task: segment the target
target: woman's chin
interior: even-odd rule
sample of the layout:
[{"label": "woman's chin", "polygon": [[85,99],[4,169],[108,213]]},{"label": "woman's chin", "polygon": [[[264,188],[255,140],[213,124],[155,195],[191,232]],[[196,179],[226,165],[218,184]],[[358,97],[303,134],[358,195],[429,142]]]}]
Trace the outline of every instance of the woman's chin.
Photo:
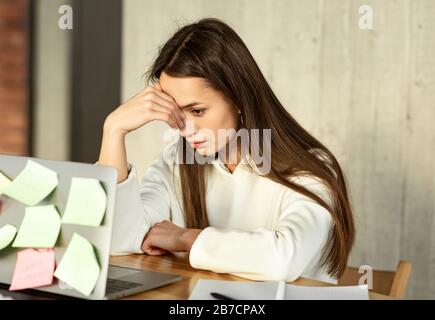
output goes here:
[{"label": "woman's chin", "polygon": [[198,153],[202,156],[206,157],[209,154],[207,149],[205,148],[197,148],[196,151]]}]

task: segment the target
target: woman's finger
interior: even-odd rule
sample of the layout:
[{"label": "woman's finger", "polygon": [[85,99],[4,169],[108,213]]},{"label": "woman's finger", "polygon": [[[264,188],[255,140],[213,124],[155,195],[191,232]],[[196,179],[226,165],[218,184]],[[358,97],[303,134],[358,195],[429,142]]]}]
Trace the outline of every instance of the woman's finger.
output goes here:
[{"label": "woman's finger", "polygon": [[167,113],[155,110],[153,106],[153,109],[149,111],[151,111],[152,115],[151,114],[152,119],[156,120],[160,120],[166,122],[171,128],[175,129],[179,128],[178,123],[173,117],[172,115]]},{"label": "woman's finger", "polygon": [[169,112],[174,114],[180,118],[180,120],[184,120],[185,115],[184,114],[181,110],[175,103],[169,102],[155,94],[153,95],[148,97],[147,99],[157,105],[159,105],[167,109],[168,111]]},{"label": "woman's finger", "polygon": [[145,251],[149,251],[153,246],[150,240],[150,236],[149,238],[148,235],[147,235],[141,246],[141,248],[145,253]]},{"label": "woman's finger", "polygon": [[154,255],[163,255],[168,253],[168,251],[157,247],[151,247],[148,251],[149,253],[147,254]]},{"label": "woman's finger", "polygon": [[171,222],[167,220],[162,221],[159,225],[159,228],[168,229],[173,229],[178,228],[178,226]]},{"label": "woman's finger", "polygon": [[178,105],[173,97],[163,92],[161,87],[160,84],[159,84],[157,88],[155,87],[151,87],[155,90],[151,91],[163,99],[172,104],[173,104],[178,107],[184,119],[185,117],[185,116],[181,109],[180,109]]},{"label": "woman's finger", "polygon": [[151,111],[164,114],[172,121],[170,122],[174,125],[170,125],[173,127],[182,130],[183,127],[184,129],[184,125],[174,113],[167,109],[167,108],[157,104],[155,104],[151,107]]},{"label": "woman's finger", "polygon": [[168,101],[159,96],[158,94],[154,93],[153,95],[149,96],[148,100],[154,102],[154,104],[167,108],[168,112],[175,115],[181,129],[184,125],[184,120],[185,116],[183,112],[181,110],[175,103],[171,102]]},{"label": "woman's finger", "polygon": [[169,95],[165,93],[161,87],[159,82],[156,82],[154,86],[150,87],[152,88],[152,92],[158,95],[162,98],[168,101],[168,102],[175,103],[175,101],[172,96]]}]

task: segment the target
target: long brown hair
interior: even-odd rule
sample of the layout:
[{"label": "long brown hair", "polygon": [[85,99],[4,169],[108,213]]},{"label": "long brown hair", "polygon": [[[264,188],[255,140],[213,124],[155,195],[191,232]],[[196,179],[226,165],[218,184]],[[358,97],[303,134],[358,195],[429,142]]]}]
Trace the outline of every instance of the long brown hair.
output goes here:
[{"label": "long brown hair", "polygon": [[[247,129],[271,129],[271,170],[265,177],[290,188],[312,199],[329,211],[334,221],[321,261],[331,276],[337,277],[341,276],[347,264],[347,260],[355,238],[355,231],[352,211],[342,170],[334,156],[326,147],[310,134],[287,112],[273,92],[245,44],[233,29],[219,19],[207,18],[180,28],[159,50],[158,56],[147,73],[149,82],[157,81],[163,71],[173,77],[199,77],[205,79],[210,86],[224,95],[232,104],[240,109],[243,120],[243,127]],[[205,165],[180,163],[179,168],[185,219],[187,228],[204,228],[208,226],[206,206],[206,176]],[[322,198],[300,185],[291,181],[290,177],[310,174],[323,182],[329,189],[332,199],[332,206],[325,202]],[[186,140],[180,137],[184,150],[188,147]],[[319,151],[327,157],[320,157],[313,150]]]}]

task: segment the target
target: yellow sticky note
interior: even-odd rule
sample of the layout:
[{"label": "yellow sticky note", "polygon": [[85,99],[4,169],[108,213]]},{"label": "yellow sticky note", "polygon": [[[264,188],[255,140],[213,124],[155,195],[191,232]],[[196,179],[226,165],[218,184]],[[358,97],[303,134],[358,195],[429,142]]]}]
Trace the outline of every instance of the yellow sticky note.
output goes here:
[{"label": "yellow sticky note", "polygon": [[5,248],[11,243],[15,236],[17,231],[17,228],[14,226],[9,224],[3,225],[5,226],[0,227],[0,250],[4,249]]},{"label": "yellow sticky note", "polygon": [[61,219],[54,205],[45,205],[47,206],[25,207],[25,214],[17,235],[12,246],[15,247],[38,248],[52,248],[55,246],[61,227]]},{"label": "yellow sticky note", "polygon": [[76,233],[74,233],[70,242],[54,274],[55,277],[63,281],[78,291],[87,296],[91,294],[97,282],[99,276],[100,270],[99,264],[95,255],[95,252],[92,244],[85,238]]},{"label": "yellow sticky note", "polygon": [[14,180],[5,187],[2,193],[29,206],[35,205],[41,201],[51,193],[58,184],[58,178],[57,173],[29,159],[25,167]]},{"label": "yellow sticky note", "polygon": [[100,225],[105,213],[107,202],[107,196],[101,184],[97,179],[87,178],[72,178],[71,184],[65,210],[62,218],[62,222],[68,224],[76,224],[90,226],[98,226]]},{"label": "yellow sticky note", "polygon": [[0,195],[2,194],[4,189],[11,183],[11,180],[5,175],[1,172],[0,173]]}]

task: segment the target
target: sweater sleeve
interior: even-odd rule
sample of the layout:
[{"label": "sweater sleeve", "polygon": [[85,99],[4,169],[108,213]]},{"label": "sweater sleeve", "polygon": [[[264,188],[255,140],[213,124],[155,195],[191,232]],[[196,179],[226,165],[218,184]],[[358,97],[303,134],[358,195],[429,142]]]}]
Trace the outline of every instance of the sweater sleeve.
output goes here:
[{"label": "sweater sleeve", "polygon": [[[207,227],[200,233],[193,245],[189,257],[190,263],[194,268],[205,269],[220,273],[229,273],[253,280],[270,281],[284,280],[293,281],[318,262],[321,256],[323,248],[328,238],[333,220],[329,212],[323,207],[304,195],[289,190],[283,198],[280,215],[276,224],[272,231],[262,227],[251,231],[228,229],[219,229],[212,227]],[[328,192],[326,188],[316,182],[307,187],[327,201]]]},{"label": "sweater sleeve", "polygon": [[156,161],[153,165],[148,168],[145,173],[140,186],[138,184],[137,171],[135,167],[129,164],[129,171],[128,178],[117,185],[112,237],[111,252],[112,255],[118,255],[134,253],[143,253],[141,247],[144,237],[148,231],[155,223],[169,218],[170,208],[170,200],[165,186],[163,174],[160,162]]}]

